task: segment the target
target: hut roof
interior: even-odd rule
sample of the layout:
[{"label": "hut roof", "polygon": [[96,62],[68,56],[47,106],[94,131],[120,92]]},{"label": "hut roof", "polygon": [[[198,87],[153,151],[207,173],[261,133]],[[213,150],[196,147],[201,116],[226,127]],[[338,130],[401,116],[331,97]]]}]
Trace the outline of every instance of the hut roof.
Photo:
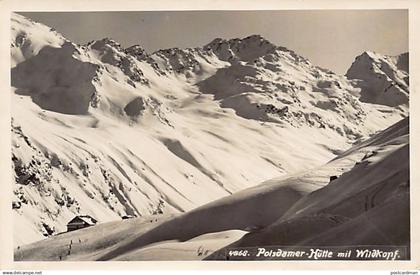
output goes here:
[{"label": "hut roof", "polygon": [[88,215],[79,215],[75,217],[70,221],[69,220],[68,224],[76,223],[81,221],[89,225],[93,225],[97,223],[97,220],[92,217]]}]

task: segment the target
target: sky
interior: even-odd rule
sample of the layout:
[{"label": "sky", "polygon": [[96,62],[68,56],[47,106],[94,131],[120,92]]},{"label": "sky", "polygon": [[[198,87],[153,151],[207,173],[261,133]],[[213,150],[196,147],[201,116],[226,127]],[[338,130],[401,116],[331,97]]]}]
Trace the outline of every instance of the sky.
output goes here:
[{"label": "sky", "polygon": [[81,44],[106,37],[112,38],[125,47],[137,44],[145,48],[147,52],[151,53],[156,50],[177,47],[181,48],[203,46],[218,37],[227,39],[234,38],[243,38],[253,34],[260,34],[274,44],[286,47],[307,58],[314,64],[334,71],[344,75],[356,56],[365,51],[374,51],[382,54],[395,55],[408,51],[408,10],[292,10],[284,11],[153,11],[111,12],[19,12],[23,15],[54,28],[71,41]]}]

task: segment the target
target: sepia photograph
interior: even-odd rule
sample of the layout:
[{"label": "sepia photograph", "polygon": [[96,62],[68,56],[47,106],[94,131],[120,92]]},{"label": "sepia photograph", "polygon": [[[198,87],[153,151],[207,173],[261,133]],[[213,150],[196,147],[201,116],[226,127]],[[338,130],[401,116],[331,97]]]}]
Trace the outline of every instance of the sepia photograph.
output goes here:
[{"label": "sepia photograph", "polygon": [[411,44],[408,8],[324,9],[243,9],[179,9],[87,10],[11,9],[8,13],[9,33],[1,37],[8,39],[10,112],[7,116],[9,148],[1,154],[8,159],[10,199],[8,203],[12,262],[33,262],[63,263],[104,262],[206,262],[210,264],[222,262],[315,262],[409,262],[415,259],[413,226],[412,157],[410,150],[410,124],[412,111]]}]

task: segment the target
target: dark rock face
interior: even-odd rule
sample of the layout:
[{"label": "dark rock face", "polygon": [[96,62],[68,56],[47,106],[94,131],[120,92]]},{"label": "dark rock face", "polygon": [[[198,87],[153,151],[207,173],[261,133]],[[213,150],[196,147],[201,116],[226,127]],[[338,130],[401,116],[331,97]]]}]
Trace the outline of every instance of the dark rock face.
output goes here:
[{"label": "dark rock face", "polygon": [[131,117],[135,117],[139,115],[141,112],[141,111],[145,109],[144,102],[142,98],[141,97],[137,97],[134,99],[125,106],[124,110],[127,115]]},{"label": "dark rock face", "polygon": [[73,53],[77,50],[73,44],[69,43],[65,43],[62,48],[45,47],[40,51],[38,55],[31,58],[12,69],[11,74],[11,78],[12,86],[16,87],[18,94],[31,96],[32,100],[42,108],[48,110],[66,114],[87,114],[91,99],[96,91],[92,81],[99,66],[87,62],[83,62],[73,57]]}]

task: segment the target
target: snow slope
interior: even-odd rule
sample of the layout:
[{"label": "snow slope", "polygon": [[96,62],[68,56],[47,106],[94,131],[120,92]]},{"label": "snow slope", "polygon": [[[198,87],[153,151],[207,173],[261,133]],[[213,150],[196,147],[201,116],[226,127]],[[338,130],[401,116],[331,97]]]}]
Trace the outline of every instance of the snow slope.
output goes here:
[{"label": "snow slope", "polygon": [[[358,82],[312,65],[309,61],[287,49],[274,45],[258,35],[253,35],[243,39],[216,40],[203,47],[191,49],[168,49],[149,54],[137,45],[124,49],[114,40],[107,38],[77,46],[49,28],[13,13],[12,18],[12,143],[12,159],[15,178],[13,207],[16,245],[29,243],[63,231],[67,222],[77,214],[90,214],[101,223],[118,220],[125,215],[145,216],[163,213],[167,214],[184,212],[273,178],[298,173],[317,166],[335,157],[351,146],[408,115],[408,103],[392,106],[361,101]],[[296,200],[317,186],[310,185],[297,188],[286,185],[284,189],[294,194]],[[392,68],[399,75],[404,69],[402,61]],[[260,220],[265,226],[268,221]]]},{"label": "snow slope", "polygon": [[[242,247],[272,245],[294,246],[301,245],[410,245],[409,206],[408,117],[362,143],[353,147],[328,163],[304,172],[270,180],[264,183],[210,203],[180,215],[149,217],[152,221],[141,218],[95,226],[97,232],[103,232],[100,238],[92,236],[93,228],[85,229],[56,236],[15,250],[15,258],[25,260],[57,260],[60,254],[65,255],[66,245],[72,240],[84,239],[84,244],[76,244],[70,255],[66,255],[62,260],[176,260],[199,259],[224,259],[223,247]],[[333,175],[339,177],[331,182],[328,178]],[[117,235],[119,241],[114,241]]]},{"label": "snow slope", "polygon": [[[410,239],[409,196],[409,170],[408,119],[404,119],[386,131],[365,142],[361,145],[344,154],[344,159],[358,152],[365,152],[364,156],[352,169],[322,188],[305,196],[297,202],[279,219],[259,232],[249,234],[233,246],[278,245],[327,245],[331,246],[348,245],[409,245]],[[334,162],[341,158],[337,158]]]}]

